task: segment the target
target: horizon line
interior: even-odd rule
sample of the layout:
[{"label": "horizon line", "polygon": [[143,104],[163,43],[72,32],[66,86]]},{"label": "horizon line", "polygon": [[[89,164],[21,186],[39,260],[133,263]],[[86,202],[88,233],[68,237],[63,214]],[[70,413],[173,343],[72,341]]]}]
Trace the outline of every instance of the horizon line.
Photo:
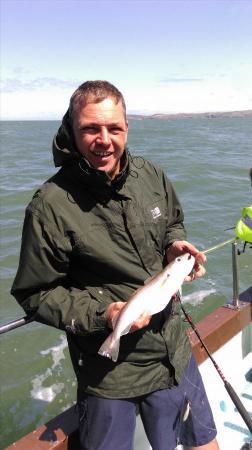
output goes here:
[{"label": "horizon line", "polygon": [[[248,115],[248,116],[252,115],[252,109],[244,109],[242,110],[227,110],[217,111],[191,112],[155,112],[151,113],[137,112],[127,112],[127,116],[135,117],[148,118],[170,117],[183,116],[183,117],[188,116],[197,116],[214,115],[218,116],[225,114],[233,115],[238,114]],[[9,121],[58,121],[62,120],[62,117],[56,118],[57,117],[52,118],[38,117],[30,118],[32,117],[17,117],[15,118],[0,118],[0,122]]]}]

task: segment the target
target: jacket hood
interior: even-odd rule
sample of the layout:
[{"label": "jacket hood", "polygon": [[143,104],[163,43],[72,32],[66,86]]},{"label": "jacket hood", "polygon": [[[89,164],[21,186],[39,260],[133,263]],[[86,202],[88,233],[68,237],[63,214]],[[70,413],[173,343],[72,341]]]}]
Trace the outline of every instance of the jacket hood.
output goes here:
[{"label": "jacket hood", "polygon": [[54,137],[52,146],[53,156],[55,167],[62,167],[72,174],[73,177],[83,181],[85,183],[91,185],[95,183],[100,186],[105,185],[112,187],[117,190],[121,188],[129,172],[129,162],[128,151],[126,147],[122,158],[124,158],[122,171],[112,181],[106,172],[93,168],[89,163],[78,151],[75,145],[73,133],[69,115],[69,109],[63,117],[62,123],[58,131]]},{"label": "jacket hood", "polygon": [[62,123],[56,135],[54,136],[52,148],[53,152],[53,156],[55,167],[59,167],[64,165],[70,161],[77,160],[81,159],[81,156],[77,150],[74,141],[74,139],[69,117],[69,111],[68,109],[62,120]]}]

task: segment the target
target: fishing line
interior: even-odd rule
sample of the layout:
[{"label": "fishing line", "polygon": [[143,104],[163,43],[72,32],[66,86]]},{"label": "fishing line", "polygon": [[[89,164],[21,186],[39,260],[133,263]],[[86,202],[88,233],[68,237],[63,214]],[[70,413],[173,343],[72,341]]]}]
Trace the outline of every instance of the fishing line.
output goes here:
[{"label": "fishing line", "polygon": [[186,319],[189,324],[193,330],[207,354],[214,366],[223,382],[226,389],[230,397],[237,409],[247,426],[250,432],[252,433],[252,420],[249,414],[245,408],[237,394],[231,385],[226,379],[223,373],[213,357],[207,347],[200,335],[190,315],[186,311],[182,304],[181,299],[179,292],[176,295],[180,303],[181,308]]}]

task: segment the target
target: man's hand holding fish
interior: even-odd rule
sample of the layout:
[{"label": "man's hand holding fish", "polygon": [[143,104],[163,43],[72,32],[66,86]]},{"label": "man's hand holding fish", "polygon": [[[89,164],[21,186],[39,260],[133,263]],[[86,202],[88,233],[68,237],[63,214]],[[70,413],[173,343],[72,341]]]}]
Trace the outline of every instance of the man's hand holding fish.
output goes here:
[{"label": "man's hand holding fish", "polygon": [[187,252],[188,253],[195,257],[195,263],[192,271],[185,279],[185,281],[192,281],[196,278],[204,277],[206,271],[203,265],[206,261],[206,257],[204,253],[200,252],[195,246],[188,242],[184,240],[179,240],[174,242],[167,248],[166,253],[167,261],[168,263],[172,261],[177,257]]},{"label": "man's hand holding fish", "polygon": [[[204,276],[206,271],[202,264],[206,262],[206,256],[201,252],[193,245],[184,240],[173,242],[166,251],[166,255],[168,264],[173,262],[176,258],[183,254],[188,253],[195,258],[195,262],[192,270],[190,274],[186,276],[184,281],[191,281],[195,279]],[[110,304],[107,310],[107,320],[108,326],[112,329],[114,329],[116,321],[120,313],[123,309],[126,306],[127,302],[115,302]],[[150,321],[152,316],[147,312],[149,311],[144,311],[131,325],[129,332],[132,332],[142,328],[148,325]]]},{"label": "man's hand holding fish", "polygon": [[[196,278],[199,278],[205,275],[205,269],[202,264],[206,262],[206,256],[201,252],[193,245],[186,241],[182,240],[173,242],[166,251],[166,255],[168,264],[175,260],[176,258],[185,253],[189,253],[195,258],[195,262],[191,273],[185,277],[185,281],[192,281]],[[122,309],[126,306],[127,302],[114,302],[109,305],[107,311],[107,320],[108,326],[112,329],[114,329],[116,321]],[[148,311],[144,311],[137,320],[134,321],[131,326],[129,332],[133,332],[144,327],[148,325],[151,319],[152,315],[149,314]]]},{"label": "man's hand holding fish", "polygon": [[[100,348],[98,353],[103,356],[110,357],[113,361],[117,361],[119,350],[119,345],[120,337],[123,335],[141,328],[149,324],[152,315],[157,313],[164,309],[173,295],[180,289],[184,281],[189,281],[204,275],[205,271],[203,267],[198,261],[203,261],[206,259],[204,254],[199,253],[197,249],[191,244],[186,241],[175,241],[169,248],[167,255],[168,264],[162,271],[147,281],[145,285],[136,290],[127,303],[121,302],[118,307],[118,303],[109,305],[107,311],[108,325],[112,325],[113,331],[104,342]],[[195,275],[192,271],[195,270]]]},{"label": "man's hand holding fish", "polygon": [[[107,320],[108,326],[112,329],[114,328],[117,318],[122,309],[126,306],[127,302],[113,302],[108,306],[107,311]],[[133,332],[138,330],[139,329],[143,328],[148,325],[151,319],[152,315],[151,315],[146,311],[136,320],[133,322],[129,331],[129,332]]]}]

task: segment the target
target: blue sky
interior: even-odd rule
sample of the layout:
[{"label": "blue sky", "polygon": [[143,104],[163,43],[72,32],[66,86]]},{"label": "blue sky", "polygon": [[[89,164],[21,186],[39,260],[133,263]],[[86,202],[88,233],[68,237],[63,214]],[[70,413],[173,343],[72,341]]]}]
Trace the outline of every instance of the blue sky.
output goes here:
[{"label": "blue sky", "polygon": [[124,94],[129,112],[136,113],[224,111],[252,109],[252,0],[234,0],[193,0],[162,1],[130,0],[126,1],[44,0],[1,0],[1,119],[60,119],[68,106],[69,97],[78,85],[88,79],[107,79],[116,85]]}]

